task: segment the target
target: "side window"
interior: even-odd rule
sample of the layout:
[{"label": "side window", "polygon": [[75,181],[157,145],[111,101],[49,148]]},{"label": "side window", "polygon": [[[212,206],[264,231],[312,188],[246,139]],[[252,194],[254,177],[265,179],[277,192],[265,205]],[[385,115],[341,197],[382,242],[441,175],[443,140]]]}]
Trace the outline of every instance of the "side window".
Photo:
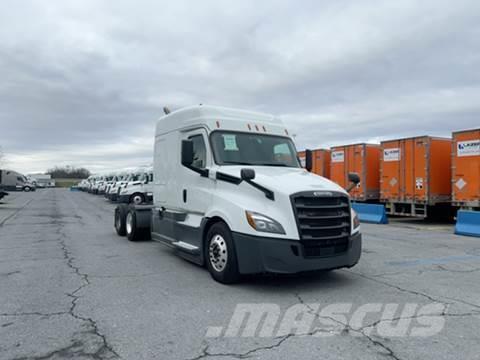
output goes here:
[{"label": "side window", "polygon": [[23,178],[21,177],[17,177],[17,181],[22,182],[23,182]]},{"label": "side window", "polygon": [[195,135],[188,138],[192,140],[193,144],[194,154],[194,160],[192,164],[194,167],[201,168],[205,168],[206,166],[206,147],[203,136],[201,135]]}]

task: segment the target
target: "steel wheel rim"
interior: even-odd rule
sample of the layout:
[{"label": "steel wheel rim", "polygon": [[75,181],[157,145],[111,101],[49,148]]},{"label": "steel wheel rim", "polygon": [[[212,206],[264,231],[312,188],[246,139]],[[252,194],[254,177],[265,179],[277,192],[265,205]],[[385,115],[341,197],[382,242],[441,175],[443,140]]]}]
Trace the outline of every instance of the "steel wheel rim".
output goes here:
[{"label": "steel wheel rim", "polygon": [[133,229],[132,222],[133,218],[131,213],[130,212],[127,214],[126,221],[126,230],[128,234],[131,234],[132,232],[132,227]]},{"label": "steel wheel rim", "polygon": [[220,234],[215,234],[211,239],[209,247],[209,259],[211,264],[215,271],[222,272],[225,268],[227,264],[228,258],[228,254],[226,242],[224,238]]},{"label": "steel wheel rim", "polygon": [[133,201],[136,205],[138,205],[142,203],[143,202],[141,196],[137,195],[138,196],[134,196]]}]

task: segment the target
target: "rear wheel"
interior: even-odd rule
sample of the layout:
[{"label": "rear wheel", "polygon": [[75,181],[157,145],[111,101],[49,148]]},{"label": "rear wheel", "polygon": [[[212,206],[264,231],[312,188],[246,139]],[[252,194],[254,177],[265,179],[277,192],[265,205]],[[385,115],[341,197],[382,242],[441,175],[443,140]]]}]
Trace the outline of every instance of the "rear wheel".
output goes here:
[{"label": "rear wheel", "polygon": [[142,240],[144,239],[143,235],[144,235],[143,229],[137,228],[136,214],[135,210],[130,209],[132,210],[127,211],[125,224],[126,228],[126,234],[129,241],[133,241],[133,242]]},{"label": "rear wheel", "polygon": [[241,278],[238,269],[238,264],[231,231],[226,224],[219,222],[211,226],[207,233],[206,260],[208,269],[212,277],[217,281],[224,284],[231,284],[237,282]]},{"label": "rear wheel", "polygon": [[134,193],[130,198],[130,203],[132,203],[136,205],[139,205],[145,202],[145,196],[143,194],[139,193]]},{"label": "rear wheel", "polygon": [[125,205],[120,205],[122,206],[117,206],[115,210],[114,221],[114,226],[116,231],[119,236],[125,236],[126,234],[126,217],[128,209]]}]

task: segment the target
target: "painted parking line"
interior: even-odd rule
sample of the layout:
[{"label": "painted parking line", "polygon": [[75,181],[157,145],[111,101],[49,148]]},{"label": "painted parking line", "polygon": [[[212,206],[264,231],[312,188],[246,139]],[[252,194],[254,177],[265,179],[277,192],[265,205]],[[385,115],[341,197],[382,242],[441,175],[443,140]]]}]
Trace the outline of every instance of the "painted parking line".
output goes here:
[{"label": "painted parking line", "polygon": [[[2,227],[7,221],[13,217],[22,210],[30,204],[34,199],[29,199],[29,200],[19,207],[14,209],[10,209],[12,210],[9,214],[2,218],[0,218],[0,227]],[[9,210],[8,208],[5,210]]]},{"label": "painted parking line", "polygon": [[399,266],[406,267],[426,265],[432,265],[445,264],[455,262],[476,261],[480,260],[480,255],[459,255],[457,256],[453,256],[434,258],[429,258],[409,260],[397,261],[393,261],[385,262],[386,265],[393,266]]}]

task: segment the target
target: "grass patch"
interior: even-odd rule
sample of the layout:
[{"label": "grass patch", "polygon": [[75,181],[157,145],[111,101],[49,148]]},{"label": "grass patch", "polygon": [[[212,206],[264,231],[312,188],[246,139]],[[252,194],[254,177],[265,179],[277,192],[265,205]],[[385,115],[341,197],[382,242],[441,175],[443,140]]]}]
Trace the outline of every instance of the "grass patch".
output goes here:
[{"label": "grass patch", "polygon": [[73,179],[71,180],[55,180],[55,186],[57,187],[66,188],[70,188],[70,187],[78,184],[78,180]]}]

